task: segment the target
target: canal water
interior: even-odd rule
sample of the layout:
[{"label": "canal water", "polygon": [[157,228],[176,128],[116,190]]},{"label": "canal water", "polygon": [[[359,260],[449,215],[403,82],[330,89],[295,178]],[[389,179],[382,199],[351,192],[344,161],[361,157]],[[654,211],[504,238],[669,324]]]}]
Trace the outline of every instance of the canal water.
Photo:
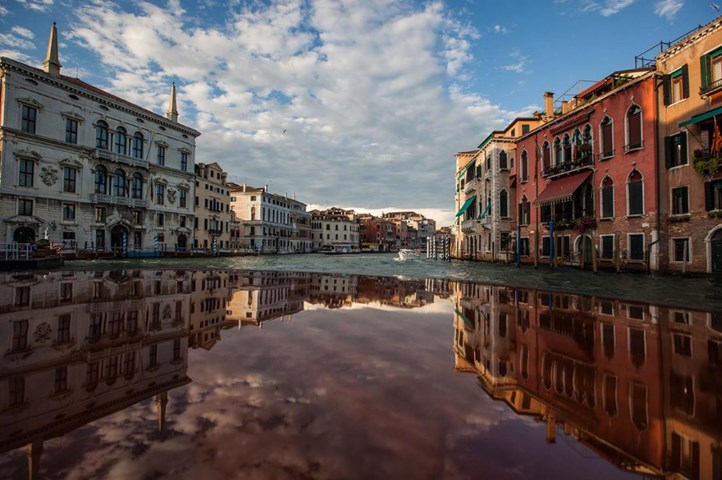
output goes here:
[{"label": "canal water", "polygon": [[396,262],[391,255],[360,255],[313,262],[296,256],[166,262],[74,264],[72,270],[0,276],[0,478],[174,478],[313,479],[636,478],[678,475],[692,479],[720,478],[722,470],[722,313],[715,295],[699,290],[714,287],[714,279],[686,279],[537,270],[438,262]]}]

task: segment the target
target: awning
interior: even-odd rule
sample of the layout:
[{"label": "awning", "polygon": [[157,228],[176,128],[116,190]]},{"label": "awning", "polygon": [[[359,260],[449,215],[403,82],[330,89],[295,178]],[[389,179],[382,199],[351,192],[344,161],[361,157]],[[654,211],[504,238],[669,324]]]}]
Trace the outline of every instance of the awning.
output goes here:
[{"label": "awning", "polygon": [[457,180],[459,180],[466,174],[467,170],[473,166],[475,162],[475,159],[473,159],[464,167],[461,170],[458,176],[457,175]]},{"label": "awning", "polygon": [[489,214],[491,210],[491,199],[489,199],[488,202],[487,208],[482,212],[480,214],[477,219],[478,220],[485,218],[485,216]]},{"label": "awning", "polygon": [[543,205],[571,200],[574,193],[582,184],[586,180],[592,175],[592,170],[587,171],[573,175],[553,180],[539,196],[532,202],[536,205]]},{"label": "awning", "polygon": [[456,309],[454,309],[455,313],[462,318],[462,319],[467,328],[473,329],[475,328],[474,323],[469,319],[460,311]]},{"label": "awning", "polygon": [[468,199],[467,199],[458,212],[457,211],[456,217],[460,217],[459,216],[464,214],[464,213],[468,208],[475,200],[476,197],[472,197]]},{"label": "awning", "polygon": [[679,126],[680,128],[692,124],[698,123],[705,120],[712,118],[722,113],[722,106],[717,108],[709,111],[692,117],[691,118],[680,123]]}]

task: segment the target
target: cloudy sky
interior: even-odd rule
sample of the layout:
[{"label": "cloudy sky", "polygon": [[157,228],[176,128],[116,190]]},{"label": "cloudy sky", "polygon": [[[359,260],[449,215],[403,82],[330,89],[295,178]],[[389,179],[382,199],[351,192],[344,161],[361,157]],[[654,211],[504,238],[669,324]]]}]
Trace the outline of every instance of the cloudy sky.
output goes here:
[{"label": "cloudy sky", "polygon": [[39,66],[44,58],[50,24],[58,22],[62,70],[161,114],[166,110],[170,82],[178,84],[180,121],[201,131],[196,153],[197,162],[220,162],[234,182],[269,186],[272,192],[293,194],[313,206],[338,206],[376,212],[411,208],[447,224],[453,220],[454,152],[474,148],[491,130],[505,126],[513,117],[540,109],[544,90],[562,94],[581,80],[598,80],[615,70],[634,67],[634,56],[663,40],[669,41],[715,18],[718,6],[706,1],[676,0],[569,0],[532,1],[478,0],[231,0],[131,2],[56,0],[5,0],[0,6],[0,55]]}]

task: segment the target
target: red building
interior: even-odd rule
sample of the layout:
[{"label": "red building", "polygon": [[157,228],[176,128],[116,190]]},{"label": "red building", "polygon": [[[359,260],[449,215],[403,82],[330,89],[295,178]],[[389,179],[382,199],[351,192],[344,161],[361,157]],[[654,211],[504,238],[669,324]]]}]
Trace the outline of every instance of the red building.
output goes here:
[{"label": "red building", "polygon": [[[589,265],[598,260],[600,267],[658,270],[658,221],[656,103],[654,72],[648,68],[616,72],[581,92],[570,101],[564,101],[559,111],[553,111],[551,93],[547,98],[546,117],[552,120],[518,139],[516,151],[516,194],[520,232],[520,246],[523,262],[549,262],[553,253],[556,264]],[[550,242],[550,234],[553,230],[554,243]]]}]

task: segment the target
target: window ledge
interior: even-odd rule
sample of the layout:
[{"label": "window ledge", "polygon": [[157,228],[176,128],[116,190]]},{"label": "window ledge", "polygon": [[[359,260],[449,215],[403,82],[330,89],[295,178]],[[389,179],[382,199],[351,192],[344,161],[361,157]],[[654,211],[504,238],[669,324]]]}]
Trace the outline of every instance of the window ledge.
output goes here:
[{"label": "window ledge", "polygon": [[682,169],[680,168],[689,166],[689,162],[681,164],[677,165],[673,165],[666,170],[670,171],[678,169]]},{"label": "window ledge", "polygon": [[669,217],[669,221],[674,223],[675,222],[686,222],[690,220],[691,219],[691,215],[690,213],[686,213],[684,214],[671,214]]},{"label": "window ledge", "polygon": [[628,219],[637,218],[643,218],[644,216],[644,214],[629,214],[625,217]]},{"label": "window ledge", "polygon": [[598,219],[600,220],[598,221],[609,222],[610,222],[614,220],[614,217],[603,217]]},{"label": "window ledge", "polygon": [[690,97],[686,97],[669,104],[669,105],[666,106],[667,108],[678,105],[682,103],[688,99]]}]

